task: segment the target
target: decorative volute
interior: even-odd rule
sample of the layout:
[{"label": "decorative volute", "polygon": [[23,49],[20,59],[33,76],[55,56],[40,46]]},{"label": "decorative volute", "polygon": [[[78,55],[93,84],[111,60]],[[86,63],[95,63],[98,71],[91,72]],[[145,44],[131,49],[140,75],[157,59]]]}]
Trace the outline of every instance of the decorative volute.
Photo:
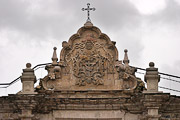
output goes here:
[{"label": "decorative volute", "polygon": [[57,62],[58,60],[56,52],[57,48],[55,47],[53,48],[54,52],[53,50],[52,63],[52,65],[57,65],[58,63]]},{"label": "decorative volute", "polygon": [[124,51],[125,55],[124,53],[124,58],[123,62],[126,66],[127,65],[129,64],[128,53],[127,55],[128,50],[126,48]]}]

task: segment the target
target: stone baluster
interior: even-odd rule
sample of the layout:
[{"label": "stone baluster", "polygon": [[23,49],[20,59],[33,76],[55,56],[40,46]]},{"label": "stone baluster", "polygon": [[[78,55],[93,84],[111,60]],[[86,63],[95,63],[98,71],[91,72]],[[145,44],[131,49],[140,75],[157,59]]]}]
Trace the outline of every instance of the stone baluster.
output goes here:
[{"label": "stone baluster", "polygon": [[34,71],[35,70],[31,69],[31,64],[29,63],[26,64],[26,69],[23,69],[23,72],[21,77],[22,87],[22,92],[21,90],[20,94],[36,94],[34,91],[34,84],[36,81],[36,76],[34,75]]},{"label": "stone baluster", "polygon": [[157,93],[158,91],[158,83],[160,80],[160,75],[158,75],[158,68],[156,68],[154,67],[154,63],[152,62],[149,63],[149,68],[146,69],[145,80],[145,81],[147,84],[147,91],[144,92],[151,93]]}]

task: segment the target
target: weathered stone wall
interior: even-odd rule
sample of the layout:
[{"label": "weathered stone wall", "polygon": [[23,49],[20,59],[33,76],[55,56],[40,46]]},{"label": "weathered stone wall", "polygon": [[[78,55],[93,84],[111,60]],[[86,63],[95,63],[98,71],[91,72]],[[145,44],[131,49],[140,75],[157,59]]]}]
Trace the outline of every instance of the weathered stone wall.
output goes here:
[{"label": "weathered stone wall", "polygon": [[[50,95],[46,94],[26,95],[16,94],[18,95],[10,95],[6,97],[0,97],[0,120],[11,120],[13,119],[18,120],[23,118],[32,118],[29,120],[58,120],[65,119],[70,120],[73,118],[80,119],[80,118],[92,120],[96,118],[103,119],[117,120],[115,119],[130,120],[145,120],[149,118],[148,112],[148,108],[158,108],[159,112],[159,119],[164,120],[180,120],[180,98],[176,96],[170,96],[169,94],[161,93],[140,93],[132,95],[128,95],[125,97],[116,96],[109,98],[99,98],[101,97],[93,98],[63,98],[55,97],[54,93]],[[73,94],[69,94],[70,97]],[[112,92],[111,94],[116,94]],[[77,93],[80,94],[82,93]]]}]

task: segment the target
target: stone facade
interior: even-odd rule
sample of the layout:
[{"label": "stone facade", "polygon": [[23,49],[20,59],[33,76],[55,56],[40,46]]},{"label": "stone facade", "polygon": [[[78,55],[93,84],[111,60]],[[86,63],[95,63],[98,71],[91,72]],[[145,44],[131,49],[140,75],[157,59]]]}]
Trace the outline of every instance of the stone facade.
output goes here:
[{"label": "stone facade", "polygon": [[62,44],[63,48],[60,53],[60,58],[59,62],[56,52],[56,48],[55,46],[52,59],[52,63],[46,66],[48,73],[45,77],[40,80],[39,86],[34,87],[34,83],[36,82],[36,78],[30,64],[28,63],[23,71],[21,78],[23,89],[16,94],[3,97],[0,97],[0,120],[180,120],[180,98],[177,96],[173,96],[167,93],[158,92],[158,84],[160,77],[158,74],[158,70],[152,62],[149,65],[150,67],[146,69],[145,81],[147,82],[147,89],[146,89],[143,81],[135,76],[136,68],[129,66],[128,51],[124,50],[125,53],[123,61],[118,59],[118,51],[115,45],[115,42],[110,40],[110,38],[105,34],[101,33],[100,29],[96,27],[88,20],[83,27],[79,29],[77,33],[70,37],[68,42],[64,41]]}]

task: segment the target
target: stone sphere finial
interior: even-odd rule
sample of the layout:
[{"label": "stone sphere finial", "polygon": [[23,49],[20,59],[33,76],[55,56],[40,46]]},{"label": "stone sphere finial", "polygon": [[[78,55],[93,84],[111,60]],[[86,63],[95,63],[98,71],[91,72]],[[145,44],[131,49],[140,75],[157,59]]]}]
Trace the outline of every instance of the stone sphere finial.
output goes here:
[{"label": "stone sphere finial", "polygon": [[123,51],[126,53],[129,51],[126,49]]},{"label": "stone sphere finial", "polygon": [[57,47],[52,48],[55,50],[57,50]]},{"label": "stone sphere finial", "polygon": [[31,68],[31,63],[27,63],[26,66],[27,68]]},{"label": "stone sphere finial", "polygon": [[154,62],[150,62],[149,65],[150,67],[154,67],[155,66]]}]

